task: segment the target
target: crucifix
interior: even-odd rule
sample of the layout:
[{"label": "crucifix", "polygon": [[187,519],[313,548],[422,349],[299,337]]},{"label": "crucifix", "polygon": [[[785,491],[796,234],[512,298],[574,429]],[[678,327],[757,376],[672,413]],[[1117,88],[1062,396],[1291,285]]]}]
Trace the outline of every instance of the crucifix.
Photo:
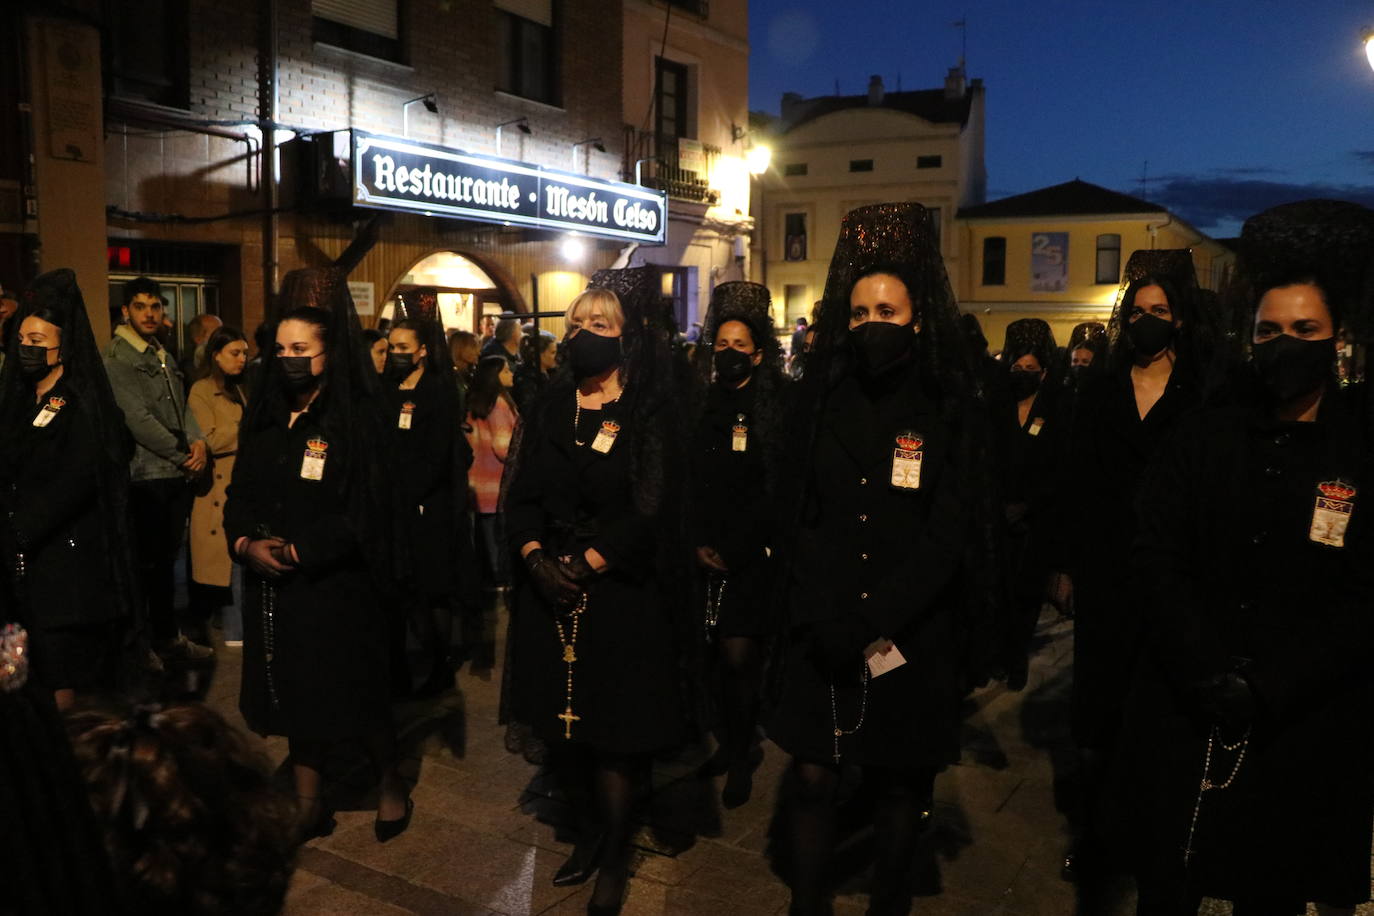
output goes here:
[{"label": "crucifix", "polygon": [[568,705],[562,714],[555,717],[563,721],[565,725],[565,739],[571,739],[571,729],[573,722],[580,721],[581,717],[574,714],[570,705]]}]

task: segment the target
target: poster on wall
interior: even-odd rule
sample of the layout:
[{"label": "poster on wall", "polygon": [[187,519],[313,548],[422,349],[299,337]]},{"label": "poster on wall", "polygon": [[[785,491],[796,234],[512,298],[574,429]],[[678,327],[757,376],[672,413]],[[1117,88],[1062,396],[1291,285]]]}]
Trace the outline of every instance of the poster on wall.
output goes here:
[{"label": "poster on wall", "polygon": [[1065,292],[1068,287],[1068,258],[1069,236],[1067,232],[1038,232],[1031,235],[1031,271],[1030,292]]},{"label": "poster on wall", "polygon": [[354,303],[356,313],[361,316],[370,316],[375,314],[375,283],[368,281],[348,281],[348,287]]}]

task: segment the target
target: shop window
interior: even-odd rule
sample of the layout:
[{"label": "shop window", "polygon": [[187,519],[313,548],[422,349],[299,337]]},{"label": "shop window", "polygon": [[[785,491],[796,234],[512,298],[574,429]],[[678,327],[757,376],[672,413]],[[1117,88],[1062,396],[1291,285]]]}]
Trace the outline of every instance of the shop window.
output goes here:
[{"label": "shop window", "polygon": [[917,169],[936,169],[942,167],[942,155],[937,154],[933,155],[922,155],[917,157],[916,165]]},{"label": "shop window", "polygon": [[398,0],[311,0],[312,22],[312,36],[314,41],[384,60],[404,62],[401,34],[400,10]]},{"label": "shop window", "polygon": [[505,49],[505,57],[499,90],[549,105],[561,105],[561,89],[558,63],[560,56],[553,0],[497,0],[501,47]]},{"label": "shop window", "polygon": [[677,328],[684,329],[690,327],[690,318],[694,313],[697,268],[691,267],[662,267],[661,272],[662,287],[661,291],[664,298],[670,300],[672,311]]},{"label": "shop window", "polygon": [[983,243],[982,286],[996,286],[1005,285],[1006,263],[1006,237],[985,237]]},{"label": "shop window", "polygon": [[107,82],[113,96],[182,109],[189,108],[189,79],[187,9],[186,0],[106,0],[105,19],[108,30],[106,49]]},{"label": "shop window", "polygon": [[788,261],[803,261],[807,259],[807,238],[806,215],[803,211],[785,214],[784,259]]},{"label": "shop window", "polygon": [[1096,284],[1118,284],[1120,275],[1121,236],[1117,234],[1101,234],[1097,236],[1096,257]]},{"label": "shop window", "polygon": [[858,159],[849,161],[849,170],[851,173],[860,172],[870,172],[874,170],[874,160],[870,159]]},{"label": "shop window", "polygon": [[784,166],[784,175],[788,177],[795,177],[806,176],[808,173],[808,167],[807,163],[789,163]]}]

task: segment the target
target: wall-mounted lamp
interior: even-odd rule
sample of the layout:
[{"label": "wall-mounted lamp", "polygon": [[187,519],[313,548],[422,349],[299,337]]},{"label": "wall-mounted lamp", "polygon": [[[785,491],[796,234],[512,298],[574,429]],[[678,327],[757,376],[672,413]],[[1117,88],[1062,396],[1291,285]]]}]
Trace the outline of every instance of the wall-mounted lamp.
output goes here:
[{"label": "wall-mounted lamp", "polygon": [[1364,35],[1363,40],[1364,47],[1367,59],[1371,68],[1374,68],[1374,29],[1367,29]]},{"label": "wall-mounted lamp", "polygon": [[751,174],[757,176],[766,172],[771,163],[771,148],[763,144],[755,144],[749,137],[757,131],[753,128],[747,128],[731,123],[731,135],[734,142],[743,142],[745,146],[745,157],[747,168]]},{"label": "wall-mounted lamp", "polygon": [[423,103],[426,109],[431,113],[438,114],[437,95],[434,91],[409,100],[403,103],[403,137],[409,138],[409,114],[410,106],[419,103]]},{"label": "wall-mounted lamp", "polygon": [[585,245],[579,238],[569,235],[564,240],[561,245],[561,253],[564,259],[568,261],[581,261],[585,253]]},{"label": "wall-mounted lamp", "polygon": [[502,129],[511,126],[516,126],[521,133],[525,135],[532,135],[532,130],[529,125],[526,116],[497,124],[495,128],[496,134],[496,155],[499,157],[501,153]]},{"label": "wall-mounted lamp", "polygon": [[[584,146],[590,146],[597,151],[604,153],[607,151],[600,137],[595,137],[580,141],[571,145],[571,150],[573,163],[572,167],[575,172],[577,165],[577,149]],[[590,155],[588,152],[587,157],[587,167],[589,170],[589,159]]]}]

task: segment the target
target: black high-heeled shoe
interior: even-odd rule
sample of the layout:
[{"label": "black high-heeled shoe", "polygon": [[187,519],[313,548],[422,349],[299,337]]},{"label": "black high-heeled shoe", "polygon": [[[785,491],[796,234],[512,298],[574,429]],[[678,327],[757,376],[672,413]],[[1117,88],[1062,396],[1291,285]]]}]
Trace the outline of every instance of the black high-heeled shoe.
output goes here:
[{"label": "black high-heeled shoe", "polygon": [[[338,825],[332,813],[323,803],[319,803],[312,818],[302,821],[299,827],[300,835],[300,843],[306,843],[313,839],[330,836]],[[319,801],[317,798],[309,801]]]},{"label": "black high-heeled shoe", "polygon": [[406,812],[401,818],[392,820],[384,820],[377,818],[374,823],[374,833],[378,843],[385,843],[404,832],[410,824],[414,809],[414,804],[412,798],[406,797]]},{"label": "black high-heeled shoe", "polygon": [[[588,903],[586,913],[590,916],[618,916],[621,912],[625,899],[630,875],[628,867],[622,868],[602,868],[597,878],[597,885],[592,898]],[[611,888],[614,893],[615,902],[611,903],[599,904],[593,902],[604,881],[617,885]]]},{"label": "black high-heeled shoe", "polygon": [[605,833],[599,833],[587,839],[580,839],[567,859],[556,872],[552,882],[555,886],[562,887],[583,884],[596,872],[605,837]]}]

